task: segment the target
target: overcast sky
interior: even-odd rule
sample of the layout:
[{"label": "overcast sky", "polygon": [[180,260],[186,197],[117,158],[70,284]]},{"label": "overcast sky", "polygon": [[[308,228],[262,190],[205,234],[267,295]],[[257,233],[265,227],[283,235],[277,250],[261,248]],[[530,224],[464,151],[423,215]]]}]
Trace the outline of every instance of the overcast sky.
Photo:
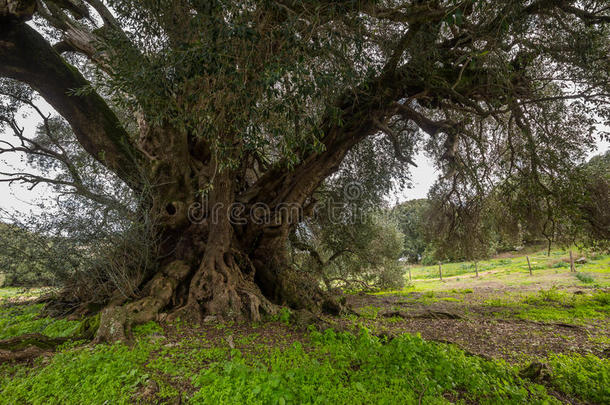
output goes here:
[{"label": "overcast sky", "polygon": [[[31,211],[36,212],[40,210],[35,206],[36,202],[53,195],[49,188],[44,185],[37,186],[33,191],[15,183],[11,185],[0,181],[0,208],[10,211],[17,211],[23,213]],[[425,198],[428,191],[438,176],[438,172],[434,168],[431,161],[423,153],[416,156],[415,161],[418,167],[409,167],[412,173],[413,187],[389,196],[388,200],[392,204],[418,198]],[[0,157],[0,172],[28,169],[23,156],[15,153],[11,153]],[[38,122],[35,116],[31,115],[21,121],[26,130],[28,135],[32,135]],[[591,156],[605,152],[610,148],[610,143],[598,140],[598,149],[589,156]],[[13,137],[7,132],[0,134],[0,140],[8,140]],[[45,112],[53,111],[46,104],[42,106]]]}]

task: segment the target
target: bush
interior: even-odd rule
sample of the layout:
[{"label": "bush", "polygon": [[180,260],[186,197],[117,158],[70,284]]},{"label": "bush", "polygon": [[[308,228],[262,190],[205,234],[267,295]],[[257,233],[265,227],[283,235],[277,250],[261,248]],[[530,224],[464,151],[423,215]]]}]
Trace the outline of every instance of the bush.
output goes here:
[{"label": "bush", "polygon": [[295,233],[291,238],[292,255],[298,268],[304,269],[312,275],[318,276],[329,290],[340,288],[347,290],[366,290],[395,289],[404,287],[405,267],[399,260],[403,247],[403,236],[392,221],[380,215],[368,213],[355,222],[338,223],[327,218],[319,218],[300,224]]}]

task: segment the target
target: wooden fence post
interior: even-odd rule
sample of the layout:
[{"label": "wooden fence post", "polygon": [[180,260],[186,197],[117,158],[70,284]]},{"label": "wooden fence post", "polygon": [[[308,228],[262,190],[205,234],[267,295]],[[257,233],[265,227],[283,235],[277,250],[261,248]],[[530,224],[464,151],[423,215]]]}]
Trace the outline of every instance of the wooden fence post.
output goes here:
[{"label": "wooden fence post", "polygon": [[574,260],[573,255],[573,251],[570,249],[569,253],[570,257],[570,272],[575,272]]},{"label": "wooden fence post", "polygon": [[528,265],[529,271],[530,276],[532,276],[532,268],[530,263],[529,256],[526,256]]},{"label": "wooden fence post", "polygon": [[438,263],[439,269],[439,276],[441,281],[443,280],[442,275],[442,267],[441,262]]},{"label": "wooden fence post", "polygon": [[475,264],[475,271],[477,279],[479,277],[478,268],[478,264],[475,260],[474,266]]}]

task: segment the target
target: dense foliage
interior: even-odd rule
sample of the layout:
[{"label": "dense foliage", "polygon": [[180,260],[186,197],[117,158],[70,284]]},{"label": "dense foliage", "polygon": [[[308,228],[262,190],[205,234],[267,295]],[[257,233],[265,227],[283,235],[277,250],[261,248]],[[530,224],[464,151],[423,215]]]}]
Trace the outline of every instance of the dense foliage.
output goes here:
[{"label": "dense foliage", "polygon": [[398,225],[400,230],[404,236],[404,245],[402,254],[409,262],[416,263],[422,260],[427,244],[425,239],[427,226],[427,220],[426,215],[430,209],[429,202],[426,198],[425,199],[411,200],[398,205],[392,209],[391,216]]},{"label": "dense foliage", "polygon": [[339,287],[350,290],[365,290],[399,288],[403,286],[405,269],[399,261],[402,252],[404,237],[397,229],[396,224],[379,214],[374,215],[369,213],[356,222],[349,221],[344,224],[334,222],[330,223],[309,221],[300,226],[292,239],[293,257],[298,268],[318,275],[328,290]]},{"label": "dense foliage", "polygon": [[[424,150],[444,175],[430,195],[436,213],[426,230],[437,229],[440,237],[430,254],[438,258],[461,257],[477,259],[530,234],[566,244],[600,232],[597,221],[577,237],[584,225],[564,221],[575,205],[587,205],[590,213],[604,206],[567,194],[574,166],[582,164],[609,118],[609,10],[603,1],[502,0],[356,1],[110,0],[106,1],[0,0],[0,108],[1,130],[13,136],[0,144],[0,153],[36,155],[29,163],[41,172],[2,172],[0,181],[53,185],[64,198],[62,213],[79,212],[77,218],[109,223],[101,237],[90,238],[92,257],[96,257],[96,281],[83,288],[93,301],[123,303],[118,321],[109,312],[102,322],[106,331],[129,330],[130,322],[152,320],[163,310],[198,321],[208,316],[256,320],[284,305],[313,310],[341,307],[320,288],[325,276],[314,265],[300,272],[290,259],[291,235],[322,245],[322,263],[352,243],[357,253],[337,256],[327,274],[336,279],[362,266],[361,281],[384,278],[400,243],[392,224],[372,213],[365,216],[352,242],[342,241],[347,221],[335,221],[336,233],[314,214],[316,203],[357,181],[363,196],[357,203],[361,209],[374,207],[391,188],[407,186],[414,155]],[[50,218],[54,230],[79,237],[101,228],[59,218]],[[25,133],[18,123],[25,107],[43,122],[36,134]],[[421,256],[421,243],[401,247],[411,261]],[[38,94],[62,117],[41,114]],[[387,248],[362,238],[367,233],[385,236]],[[513,226],[495,221],[509,206]],[[607,195],[592,183],[589,195]],[[143,236],[135,242],[121,235],[126,232]],[[262,221],[252,212],[261,206],[266,212]],[[298,215],[286,214],[286,206],[299,208]],[[404,233],[418,232],[409,224]]]},{"label": "dense foliage", "polygon": [[480,260],[501,252],[513,250],[529,245],[545,243],[549,251],[552,244],[607,251],[610,240],[610,220],[607,207],[610,203],[610,151],[593,157],[587,162],[566,168],[564,177],[545,176],[538,178],[536,186],[524,178],[507,180],[500,183],[487,193],[474,194],[468,198],[455,200],[449,197],[452,192],[444,180],[438,181],[431,190],[427,199],[408,201],[393,208],[393,214],[406,237],[404,254],[413,262],[433,263],[438,260]]}]

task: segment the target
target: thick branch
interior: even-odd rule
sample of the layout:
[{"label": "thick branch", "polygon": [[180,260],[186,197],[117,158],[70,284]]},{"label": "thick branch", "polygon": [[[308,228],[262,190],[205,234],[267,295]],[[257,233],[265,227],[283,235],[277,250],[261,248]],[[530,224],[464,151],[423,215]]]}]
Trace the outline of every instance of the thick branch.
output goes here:
[{"label": "thick branch", "polygon": [[130,143],[127,132],[123,128],[114,113],[97,93],[91,91],[75,94],[76,90],[86,88],[90,83],[73,67],[65,62],[40,34],[25,24],[9,24],[0,28],[0,75],[25,82],[38,92],[69,122],[79,142],[87,152],[115,173],[133,188],[138,188],[137,164],[141,156]]}]

